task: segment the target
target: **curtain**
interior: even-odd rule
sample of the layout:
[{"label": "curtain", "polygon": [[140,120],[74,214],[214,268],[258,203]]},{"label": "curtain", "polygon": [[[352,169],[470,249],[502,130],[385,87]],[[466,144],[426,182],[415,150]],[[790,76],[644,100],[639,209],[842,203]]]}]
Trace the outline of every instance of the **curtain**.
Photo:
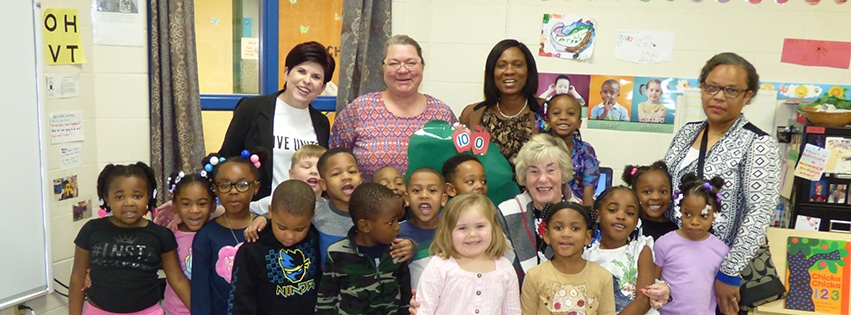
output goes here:
[{"label": "curtain", "polygon": [[344,0],[343,5],[340,64],[339,79],[336,108],[337,112],[341,111],[349,103],[357,97],[366,93],[384,90],[385,86],[382,73],[382,61],[384,45],[391,35],[391,0]]},{"label": "curtain", "polygon": [[[157,187],[164,187],[165,178],[177,171],[197,171],[205,154],[200,103],[194,23],[194,0],[150,0],[149,16],[151,21],[150,36],[150,50],[151,154],[151,165],[157,176]],[[160,204],[164,202],[166,189],[161,189],[157,197]]]}]

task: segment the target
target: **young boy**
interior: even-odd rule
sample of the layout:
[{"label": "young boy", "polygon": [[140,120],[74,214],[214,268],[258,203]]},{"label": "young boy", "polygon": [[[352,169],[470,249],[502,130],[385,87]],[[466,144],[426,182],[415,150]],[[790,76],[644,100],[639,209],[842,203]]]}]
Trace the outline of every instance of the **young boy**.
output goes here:
[{"label": "young boy", "polygon": [[308,183],[314,192],[317,200],[323,200],[322,195],[323,191],[319,185],[320,178],[317,166],[317,163],[320,156],[327,151],[324,147],[312,144],[304,145],[293,154],[289,171],[289,176],[290,178],[304,181]]},{"label": "young boy", "polygon": [[417,287],[419,278],[429,261],[429,249],[435,235],[439,221],[438,215],[448,199],[444,192],[445,182],[443,175],[432,167],[419,167],[411,173],[405,198],[407,202],[411,207],[412,213],[410,219],[400,224],[399,237],[411,239],[417,243],[420,249],[413,258],[409,266],[411,277],[411,287]]},{"label": "young boy", "polygon": [[376,183],[365,183],[355,189],[351,197],[350,210],[351,218],[354,225],[349,231],[347,237],[331,245],[327,251],[316,307],[316,314],[407,314],[411,295],[410,273],[407,264],[399,262],[390,256],[390,246],[396,238],[399,231],[399,219],[403,214],[402,201],[388,188]]},{"label": "young boy", "polygon": [[445,161],[442,167],[442,174],[445,180],[445,192],[450,197],[454,197],[460,194],[468,192],[475,192],[487,195],[487,178],[482,164],[475,155],[460,153],[451,157]]},{"label": "young boy", "polygon": [[600,94],[603,101],[592,109],[590,119],[624,121],[629,121],[629,113],[624,107],[616,102],[617,97],[620,95],[620,84],[615,79],[607,79],[601,86]]},{"label": "young boy", "polygon": [[380,184],[386,187],[391,189],[398,197],[403,197],[406,191],[406,186],[405,182],[404,177],[399,170],[394,167],[390,166],[386,166],[381,168],[376,171],[371,179],[371,182]]},{"label": "young boy", "polygon": [[234,261],[231,294],[229,304],[229,314],[277,314],[284,310],[289,314],[313,314],[317,296],[317,284],[321,275],[319,267],[319,233],[311,224],[315,208],[315,195],[311,187],[303,181],[291,179],[279,184],[273,193],[272,200],[269,210],[271,228],[260,233],[259,240],[253,243],[244,243],[238,251]]},{"label": "young boy", "polygon": [[[292,155],[290,168],[288,172],[289,179],[295,179],[304,181],[309,184],[316,196],[316,200],[322,200],[322,194],[323,190],[319,186],[319,173],[316,166],[319,158],[326,150],[323,146],[308,144],[301,147]],[[256,201],[250,203],[250,212],[260,215],[265,215],[270,207],[272,196],[268,196]]]},{"label": "young boy", "polygon": [[[323,264],[325,259],[325,253],[329,245],[344,238],[353,225],[349,210],[349,203],[353,190],[360,185],[362,181],[358,163],[354,155],[345,148],[338,147],[328,150],[320,156],[316,164],[320,175],[319,185],[326,194],[327,200],[316,202],[316,210],[312,221],[319,234],[320,256]],[[400,257],[404,261],[412,256],[414,245],[410,240],[399,240],[393,247],[393,257]],[[256,231],[260,231],[266,226],[266,221],[258,217],[245,231],[246,240],[250,242],[256,239]]]}]

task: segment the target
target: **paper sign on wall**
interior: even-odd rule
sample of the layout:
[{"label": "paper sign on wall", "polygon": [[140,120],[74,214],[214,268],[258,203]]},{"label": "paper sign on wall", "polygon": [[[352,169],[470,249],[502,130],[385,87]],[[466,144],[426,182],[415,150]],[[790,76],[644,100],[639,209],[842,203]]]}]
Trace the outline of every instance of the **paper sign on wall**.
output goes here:
[{"label": "paper sign on wall", "polygon": [[[146,19],[139,11],[139,0],[114,0],[110,1],[96,0],[92,0],[92,15],[93,41],[95,45],[138,46],[144,46],[147,40],[145,31]],[[145,2],[140,5],[144,8]]]},{"label": "paper sign on wall", "polygon": [[848,69],[851,62],[851,42],[828,41],[786,38],[783,45],[781,57],[781,62],[796,64],[807,66],[820,66],[844,69]]},{"label": "paper sign on wall", "polygon": [[808,143],[805,147],[797,166],[794,175],[811,181],[819,181],[826,167],[830,152],[830,151]]},{"label": "paper sign on wall", "polygon": [[60,147],[60,166],[61,170],[67,170],[81,166],[81,144],[71,144],[71,145]]},{"label": "paper sign on wall", "polygon": [[259,41],[258,38],[250,38],[242,37],[241,40],[241,59],[246,60],[258,60]]},{"label": "paper sign on wall", "polygon": [[69,64],[81,64],[86,62],[85,55],[83,49],[77,9],[69,9],[49,8],[44,11],[42,21],[42,25],[44,36],[44,45],[46,62],[48,65]]},{"label": "paper sign on wall", "polygon": [[619,30],[617,36],[615,56],[618,59],[630,62],[644,64],[650,64],[667,62],[672,59],[673,51],[674,32],[627,30]]},{"label": "paper sign on wall", "polygon": [[79,74],[65,74],[51,73],[46,75],[47,79],[47,99],[79,97]]},{"label": "paper sign on wall", "polygon": [[50,116],[50,129],[51,143],[53,144],[76,141],[80,141],[84,140],[83,127],[82,120],[83,122],[82,112],[77,111],[71,112],[52,114]]}]

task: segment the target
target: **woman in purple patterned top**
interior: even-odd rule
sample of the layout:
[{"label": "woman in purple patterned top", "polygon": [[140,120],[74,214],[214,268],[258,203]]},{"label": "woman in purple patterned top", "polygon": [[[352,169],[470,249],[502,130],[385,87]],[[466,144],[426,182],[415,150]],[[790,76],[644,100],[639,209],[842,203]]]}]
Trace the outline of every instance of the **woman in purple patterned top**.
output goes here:
[{"label": "woman in purple patterned top", "polygon": [[338,114],[331,131],[330,147],[345,147],[353,152],[360,165],[364,182],[369,181],[377,169],[387,166],[394,166],[404,175],[408,165],[407,150],[411,136],[426,123],[433,120],[443,120],[451,124],[459,122],[448,105],[432,96],[420,93],[418,89],[423,77],[424,61],[421,48],[415,40],[405,35],[395,35],[388,40],[384,50],[383,73],[387,90],[364,94],[356,99]]}]

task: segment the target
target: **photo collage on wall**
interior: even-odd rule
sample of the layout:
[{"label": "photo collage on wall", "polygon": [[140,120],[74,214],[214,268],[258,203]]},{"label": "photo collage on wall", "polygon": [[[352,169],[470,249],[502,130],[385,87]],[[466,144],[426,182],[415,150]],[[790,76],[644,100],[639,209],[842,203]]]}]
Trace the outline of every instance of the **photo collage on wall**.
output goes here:
[{"label": "photo collage on wall", "polygon": [[554,95],[567,93],[577,99],[582,107],[582,117],[588,120],[588,128],[600,129],[662,133],[673,133],[674,120],[676,109],[676,94],[693,84],[688,79],[600,75],[579,75],[563,73],[539,73],[539,82],[538,97],[548,100]]}]

